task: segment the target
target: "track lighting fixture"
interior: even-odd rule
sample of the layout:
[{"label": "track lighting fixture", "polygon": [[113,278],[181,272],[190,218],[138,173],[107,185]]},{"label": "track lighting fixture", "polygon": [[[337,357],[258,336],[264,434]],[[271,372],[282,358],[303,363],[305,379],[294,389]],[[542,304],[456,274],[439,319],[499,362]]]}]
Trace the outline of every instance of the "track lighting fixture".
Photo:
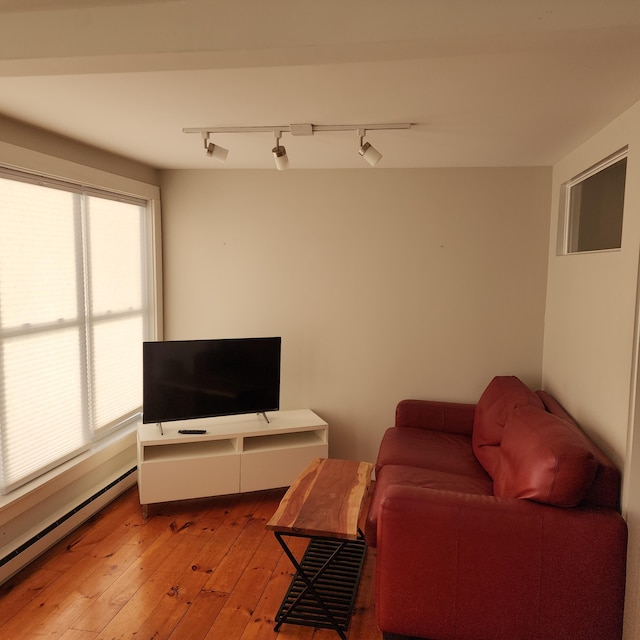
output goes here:
[{"label": "track lighting fixture", "polygon": [[209,141],[209,132],[202,132],[202,136],[204,141],[204,145],[207,156],[211,157],[221,162],[225,162],[228,154],[228,150],[224,148]]},{"label": "track lighting fixture", "polygon": [[382,157],[382,154],[375,149],[369,142],[363,143],[366,132],[363,128],[357,132],[360,142],[358,152],[372,167],[376,165]]},{"label": "track lighting fixture", "polygon": [[275,135],[276,143],[272,150],[276,169],[283,170],[288,167],[289,161],[285,147],[280,144],[280,139],[284,131],[294,136],[312,136],[315,132],[326,131],[356,131],[359,138],[358,153],[373,167],[381,160],[382,154],[369,143],[364,141],[367,131],[376,130],[395,130],[411,128],[411,123],[393,123],[389,124],[325,125],[298,124],[271,126],[221,127],[191,128],[183,128],[183,133],[201,133],[207,155],[223,162],[227,159],[228,150],[209,141],[209,135],[220,133],[263,133],[270,132]]},{"label": "track lighting fixture", "polygon": [[288,168],[288,163],[289,163],[285,147],[280,145],[280,139],[282,132],[278,130],[275,131],[276,146],[272,149],[272,153],[274,158],[275,165],[277,170],[284,170]]}]

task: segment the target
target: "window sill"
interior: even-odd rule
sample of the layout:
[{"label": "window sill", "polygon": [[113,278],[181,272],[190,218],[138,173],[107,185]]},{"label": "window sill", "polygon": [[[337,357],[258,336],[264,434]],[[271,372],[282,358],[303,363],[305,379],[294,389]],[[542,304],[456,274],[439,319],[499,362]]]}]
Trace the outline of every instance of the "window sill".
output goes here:
[{"label": "window sill", "polygon": [[[49,472],[4,496],[0,496],[0,520],[7,522],[59,492],[63,488],[85,476],[93,471],[102,464],[130,447],[135,446],[137,426],[135,422],[130,425],[107,437],[95,443],[91,449],[82,453]],[[133,458],[132,465],[136,464]]]}]

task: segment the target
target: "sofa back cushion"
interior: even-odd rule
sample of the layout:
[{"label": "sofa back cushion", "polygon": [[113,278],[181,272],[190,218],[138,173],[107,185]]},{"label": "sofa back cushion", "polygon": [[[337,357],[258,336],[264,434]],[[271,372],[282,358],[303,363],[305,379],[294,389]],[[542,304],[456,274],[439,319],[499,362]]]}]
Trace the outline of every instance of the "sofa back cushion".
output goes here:
[{"label": "sofa back cushion", "polygon": [[574,425],[537,407],[529,405],[516,408],[507,418],[501,443],[499,461],[494,478],[494,494],[499,497],[524,498],[552,505],[566,507],[576,506],[583,500],[585,493],[592,484],[596,475],[597,461],[590,448],[585,435]]},{"label": "sofa back cushion", "polygon": [[532,406],[542,409],[543,405],[540,398],[515,376],[496,376],[489,384],[481,396],[476,406],[474,418],[472,441],[474,453],[480,463],[491,477],[495,476],[500,456],[500,445],[507,420],[515,409],[522,406]]},{"label": "sofa back cushion", "polygon": [[[614,464],[585,434],[587,445],[597,461],[597,468],[595,480],[587,490],[582,503],[587,506],[606,507],[620,511],[621,474],[619,470]],[[581,429],[577,424],[552,395],[545,391],[539,390],[537,394],[541,399],[547,411],[552,414],[567,421],[578,429]]]}]

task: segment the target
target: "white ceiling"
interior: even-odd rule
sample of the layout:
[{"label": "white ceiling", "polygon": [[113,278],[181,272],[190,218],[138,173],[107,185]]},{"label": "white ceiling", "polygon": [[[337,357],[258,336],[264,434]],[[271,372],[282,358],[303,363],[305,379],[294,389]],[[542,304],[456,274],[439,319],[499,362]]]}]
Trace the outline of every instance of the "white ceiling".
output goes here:
[{"label": "white ceiling", "polygon": [[[640,99],[640,0],[269,0],[0,0],[0,113],[159,168],[272,168],[272,133],[215,135],[212,140],[231,150],[224,166],[205,156],[200,136],[182,133],[183,127],[412,122],[411,130],[371,132],[366,138],[383,153],[379,168],[414,167],[550,165]],[[357,138],[354,132],[318,132],[312,137],[282,136],[293,168],[368,168],[356,153]]]}]

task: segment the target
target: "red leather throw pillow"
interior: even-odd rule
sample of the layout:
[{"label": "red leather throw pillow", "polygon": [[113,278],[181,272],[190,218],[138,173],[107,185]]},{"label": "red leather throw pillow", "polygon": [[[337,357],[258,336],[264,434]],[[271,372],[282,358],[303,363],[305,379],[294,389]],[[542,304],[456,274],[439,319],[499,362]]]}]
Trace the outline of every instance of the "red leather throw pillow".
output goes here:
[{"label": "red leather throw pillow", "polygon": [[500,455],[494,481],[494,495],[501,497],[522,498],[557,506],[570,507],[578,505],[594,480],[597,468],[597,462],[585,441],[585,436],[572,424],[533,406],[524,406],[514,410],[507,419],[500,447]]},{"label": "red leather throw pillow", "polygon": [[513,410],[519,406],[532,405],[543,410],[543,404],[539,397],[531,390],[516,376],[496,376],[491,381],[481,396],[476,406],[472,438],[473,450],[479,462],[490,475],[494,477],[499,459],[499,446],[501,442],[505,425]]}]

